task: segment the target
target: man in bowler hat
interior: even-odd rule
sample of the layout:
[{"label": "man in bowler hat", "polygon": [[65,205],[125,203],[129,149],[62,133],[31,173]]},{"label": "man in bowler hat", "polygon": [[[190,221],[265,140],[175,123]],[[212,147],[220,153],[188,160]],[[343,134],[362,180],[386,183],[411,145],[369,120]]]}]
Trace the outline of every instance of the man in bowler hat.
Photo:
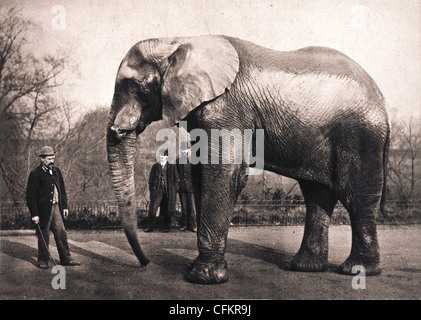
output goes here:
[{"label": "man in bowler hat", "polygon": [[179,178],[176,165],[168,163],[168,150],[160,151],[160,162],[156,163],[152,166],[149,179],[150,201],[148,214],[149,226],[143,231],[147,232],[151,232],[154,230],[158,206],[160,209],[160,216],[165,216],[165,223],[164,232],[170,232],[171,217],[175,211],[177,201],[176,196],[179,184]]},{"label": "man in bowler hat", "polygon": [[50,256],[48,249],[49,245],[49,230],[53,232],[59,255],[61,265],[79,265],[81,264],[73,260],[70,253],[64,221],[68,214],[67,203],[67,196],[64,181],[60,169],[54,166],[55,158],[55,152],[50,146],[44,146],[39,154],[41,162],[39,166],[32,170],[29,176],[27,184],[26,197],[27,205],[31,215],[31,220],[37,225],[36,230],[36,234],[38,238],[38,266],[42,269],[47,269]]}]

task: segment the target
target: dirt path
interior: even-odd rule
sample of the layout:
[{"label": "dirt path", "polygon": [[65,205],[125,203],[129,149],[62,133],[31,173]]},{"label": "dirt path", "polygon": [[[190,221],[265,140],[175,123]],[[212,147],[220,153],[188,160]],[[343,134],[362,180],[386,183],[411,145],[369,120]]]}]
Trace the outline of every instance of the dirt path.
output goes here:
[{"label": "dirt path", "polygon": [[[365,289],[353,289],[353,276],[346,276],[335,273],[335,268],[347,258],[351,244],[350,226],[331,226],[329,236],[329,271],[321,273],[303,273],[284,270],[285,263],[298,251],[304,227],[251,227],[230,229],[226,258],[229,269],[229,283],[213,286],[189,284],[183,279],[187,271],[186,266],[197,254],[195,233],[174,231],[170,233],[140,233],[145,251],[152,262],[147,268],[139,269],[122,230],[69,231],[70,246],[74,258],[81,262],[82,266],[65,268],[65,289],[53,289],[52,284],[54,276],[51,268],[44,270],[36,268],[36,239],[34,235],[16,236],[1,236],[0,265],[0,299],[125,299],[312,299],[421,299],[421,225],[404,226],[378,226],[379,241],[381,248],[383,273],[379,276],[365,278]],[[58,259],[56,248],[51,244],[52,257]]]}]

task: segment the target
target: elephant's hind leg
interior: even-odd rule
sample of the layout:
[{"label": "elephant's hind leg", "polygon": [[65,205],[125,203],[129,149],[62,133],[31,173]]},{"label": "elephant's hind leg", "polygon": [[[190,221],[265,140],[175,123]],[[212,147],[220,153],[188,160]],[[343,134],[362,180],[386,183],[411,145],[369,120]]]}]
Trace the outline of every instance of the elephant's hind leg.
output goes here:
[{"label": "elephant's hind leg", "polygon": [[[349,162],[344,160],[339,166],[340,170],[338,175],[342,177],[342,183],[338,183],[339,187],[340,200],[349,213],[352,233],[352,243],[350,255],[346,261],[340,265],[338,271],[343,274],[355,275],[354,267],[364,267],[366,275],[376,275],[381,272],[380,265],[380,255],[375,222],[375,217],[380,211],[380,205],[384,184],[383,177],[383,158],[378,155],[382,153],[375,141],[359,138],[365,143],[360,146],[361,153],[360,161]],[[355,159],[355,157],[347,157],[347,159]]]},{"label": "elephant's hind leg", "polygon": [[318,183],[306,182],[301,181],[300,184],[306,204],[306,211],[305,230],[301,246],[298,252],[292,260],[287,265],[287,269],[298,271],[314,272],[326,270],[328,265],[328,230],[330,221],[330,217],[332,213],[337,200],[332,191],[327,187]]},{"label": "elephant's hind leg", "polygon": [[352,275],[356,273],[353,269],[355,266],[364,267],[366,275],[377,275],[381,273],[380,262],[380,256],[375,221],[375,214],[380,211],[380,198],[381,194],[376,195],[365,194],[349,201],[343,201],[343,203],[350,215],[352,234],[352,243],[350,255],[345,262],[340,265],[338,269],[339,273]]}]

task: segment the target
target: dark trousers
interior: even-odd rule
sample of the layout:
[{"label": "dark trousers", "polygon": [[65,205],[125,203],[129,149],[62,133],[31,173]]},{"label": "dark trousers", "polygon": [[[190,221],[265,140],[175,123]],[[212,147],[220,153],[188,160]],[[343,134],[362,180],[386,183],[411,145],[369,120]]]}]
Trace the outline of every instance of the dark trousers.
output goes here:
[{"label": "dark trousers", "polygon": [[181,218],[180,219],[180,223],[181,227],[185,227],[188,229],[192,229],[196,227],[196,217],[194,199],[194,193],[192,192],[180,192],[179,194],[182,212]]},{"label": "dark trousers", "polygon": [[71,260],[71,256],[68,244],[67,234],[58,204],[54,204],[51,211],[50,218],[45,228],[41,228],[43,238],[42,238],[38,227],[36,227],[36,232],[38,239],[38,262],[44,261],[48,263],[49,259],[48,249],[49,245],[49,241],[50,229],[53,233],[59,255],[60,261],[62,264],[66,264]]},{"label": "dark trousers", "polygon": [[171,220],[171,213],[168,209],[168,205],[169,201],[167,192],[164,188],[160,187],[157,192],[152,198],[149,207],[148,217],[149,223],[149,227],[153,228],[155,226],[156,216],[158,208],[160,208],[160,216],[165,216],[164,223],[166,228],[170,228]]}]

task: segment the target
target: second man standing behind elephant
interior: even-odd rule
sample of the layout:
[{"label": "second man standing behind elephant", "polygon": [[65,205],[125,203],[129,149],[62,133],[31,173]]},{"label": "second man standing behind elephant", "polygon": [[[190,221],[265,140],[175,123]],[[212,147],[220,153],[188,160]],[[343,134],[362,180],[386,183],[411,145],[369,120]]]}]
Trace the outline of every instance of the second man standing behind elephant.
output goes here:
[{"label": "second man standing behind elephant", "polygon": [[177,161],[177,165],[180,181],[178,190],[181,204],[182,214],[179,222],[181,227],[180,230],[183,231],[188,230],[196,233],[196,216],[194,198],[192,179],[192,170],[188,155],[189,151],[190,150],[185,147],[181,149],[181,154]]}]

